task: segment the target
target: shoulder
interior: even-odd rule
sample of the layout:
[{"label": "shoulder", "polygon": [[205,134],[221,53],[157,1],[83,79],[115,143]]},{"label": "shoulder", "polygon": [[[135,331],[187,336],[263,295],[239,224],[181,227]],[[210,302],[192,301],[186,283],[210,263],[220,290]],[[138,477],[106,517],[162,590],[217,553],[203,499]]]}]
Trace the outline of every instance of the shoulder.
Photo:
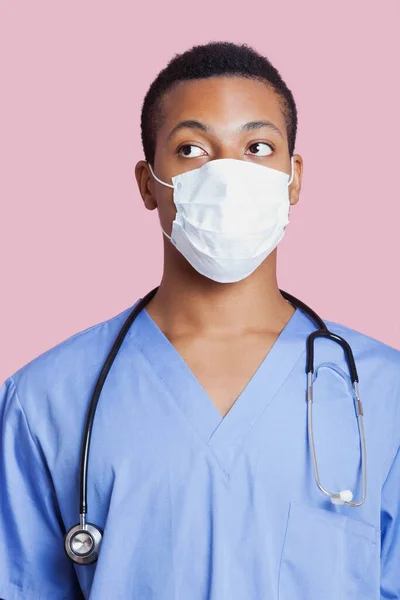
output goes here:
[{"label": "shoulder", "polygon": [[368,360],[374,363],[375,367],[379,366],[383,367],[386,371],[392,371],[394,376],[396,374],[400,384],[400,350],[368,335],[343,324],[324,319],[324,321],[330,331],[344,338],[350,345],[356,360],[358,359],[362,361]]},{"label": "shoulder", "polygon": [[362,381],[364,391],[372,391],[380,398],[385,398],[384,402],[385,406],[392,405],[394,410],[400,418],[400,350],[366,334],[334,321],[324,320],[325,323],[330,331],[342,337],[350,345],[354,358],[361,384]]},{"label": "shoulder", "polygon": [[352,350],[359,378],[361,400],[365,409],[366,429],[371,444],[376,444],[376,454],[384,454],[387,461],[383,472],[386,474],[396,453],[400,447],[400,350],[366,334],[339,323],[332,321],[324,320],[329,330],[338,335],[348,342]]},{"label": "shoulder", "polygon": [[24,365],[12,374],[7,381],[12,381],[17,389],[23,408],[33,409],[41,401],[46,402],[50,397],[54,398],[59,392],[69,389],[71,393],[75,391],[90,387],[93,379],[98,376],[99,368],[104,362],[121,327],[140,298],[134,304],[110,318],[79,331],[39,355]]}]

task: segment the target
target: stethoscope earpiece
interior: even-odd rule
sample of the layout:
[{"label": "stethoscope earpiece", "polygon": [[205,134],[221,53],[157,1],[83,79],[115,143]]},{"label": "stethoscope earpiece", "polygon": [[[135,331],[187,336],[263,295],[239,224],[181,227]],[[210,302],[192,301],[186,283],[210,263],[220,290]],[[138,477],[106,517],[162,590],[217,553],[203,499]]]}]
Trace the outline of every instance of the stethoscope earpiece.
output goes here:
[{"label": "stethoscope earpiece", "polygon": [[64,549],[73,562],[80,565],[90,565],[97,561],[98,556],[102,539],[103,532],[96,525],[85,522],[81,515],[81,522],[69,529],[64,538]]}]

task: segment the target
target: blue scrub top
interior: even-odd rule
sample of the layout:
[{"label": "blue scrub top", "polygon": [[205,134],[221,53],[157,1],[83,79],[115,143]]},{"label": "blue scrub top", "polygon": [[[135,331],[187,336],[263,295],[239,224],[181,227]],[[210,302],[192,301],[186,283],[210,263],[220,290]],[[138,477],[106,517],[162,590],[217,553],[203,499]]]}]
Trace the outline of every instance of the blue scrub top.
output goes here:
[{"label": "blue scrub top", "polygon": [[[108,375],[98,404],[91,445],[88,486],[88,520],[105,530],[98,562],[89,566],[74,565],[64,552],[63,533],[79,521],[79,457],[85,418],[96,379],[119,330],[132,307],[112,318],[81,331],[29,362],[5,381],[0,392],[0,598],[7,600],[65,600],[83,598],[95,600],[327,600],[375,600],[400,598],[400,351],[342,325],[327,321],[328,327],[351,343],[358,369],[364,412],[368,479],[367,500],[360,508],[333,505],[316,485],[307,437],[306,372],[306,339],[316,325],[298,308],[254,375],[224,419],[178,352],[144,309],[133,324]],[[318,339],[315,346],[314,425],[316,451],[322,486],[332,491],[352,489],[355,502],[361,497],[360,444],[348,370],[342,348],[326,339]]]}]

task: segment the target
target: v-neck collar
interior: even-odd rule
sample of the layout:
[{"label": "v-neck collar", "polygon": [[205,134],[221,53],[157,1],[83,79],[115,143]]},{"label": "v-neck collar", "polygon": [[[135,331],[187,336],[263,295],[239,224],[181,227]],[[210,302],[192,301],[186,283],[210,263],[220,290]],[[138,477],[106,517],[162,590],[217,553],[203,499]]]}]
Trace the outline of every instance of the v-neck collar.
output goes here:
[{"label": "v-neck collar", "polygon": [[169,392],[188,421],[214,453],[223,469],[228,473],[238,447],[243,439],[261,415],[268,407],[302,355],[305,361],[306,339],[315,326],[308,316],[299,309],[295,310],[262,362],[226,415],[222,417],[215,405],[183,358],[144,308],[137,317],[128,334],[145,357],[159,379]]}]

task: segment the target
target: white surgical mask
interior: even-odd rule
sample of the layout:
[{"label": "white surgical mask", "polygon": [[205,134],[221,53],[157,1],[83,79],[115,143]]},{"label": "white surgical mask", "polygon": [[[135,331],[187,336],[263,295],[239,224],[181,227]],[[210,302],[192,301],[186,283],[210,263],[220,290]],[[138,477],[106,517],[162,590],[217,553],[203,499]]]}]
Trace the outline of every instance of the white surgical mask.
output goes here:
[{"label": "white surgical mask", "polygon": [[223,283],[240,281],[250,275],[276,247],[282,238],[287,225],[290,207],[288,187],[293,180],[293,156],[291,162],[292,173],[290,178],[285,172],[243,160],[227,158],[211,160],[200,167],[172,177],[172,185],[157,178],[149,164],[151,172],[158,182],[174,189],[173,198],[176,209],[176,216],[173,222],[171,236],[162,230],[191,265],[201,274],[212,280]]}]

